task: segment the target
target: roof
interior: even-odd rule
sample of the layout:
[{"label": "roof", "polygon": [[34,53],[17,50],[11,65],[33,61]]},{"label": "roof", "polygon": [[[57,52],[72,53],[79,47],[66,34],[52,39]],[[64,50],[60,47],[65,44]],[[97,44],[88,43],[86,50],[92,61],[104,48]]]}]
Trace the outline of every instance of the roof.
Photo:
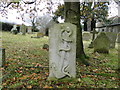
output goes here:
[{"label": "roof", "polygon": [[120,17],[116,16],[108,19],[112,21],[112,23],[108,25],[105,25],[103,22],[98,22],[96,26],[98,28],[106,27],[107,26],[107,27],[116,26],[120,25]]}]

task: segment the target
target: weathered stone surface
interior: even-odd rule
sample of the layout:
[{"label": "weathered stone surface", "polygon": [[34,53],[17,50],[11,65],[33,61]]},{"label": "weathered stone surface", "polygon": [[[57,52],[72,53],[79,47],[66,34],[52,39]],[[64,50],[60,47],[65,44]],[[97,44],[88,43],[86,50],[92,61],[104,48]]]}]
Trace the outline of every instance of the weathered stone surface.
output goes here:
[{"label": "weathered stone surface", "polygon": [[117,37],[116,42],[119,43],[120,43],[120,31],[117,35]]},{"label": "weathered stone surface", "polygon": [[100,32],[99,34],[94,41],[94,52],[103,53],[109,53],[109,49],[110,41],[106,34],[104,32]]},{"label": "weathered stone surface", "polygon": [[52,80],[54,77],[54,79],[58,79],[63,78],[66,76],[74,78],[76,77],[76,28],[77,30],[76,26],[70,23],[65,23],[63,24],[56,24],[52,27],[50,28],[49,33],[49,78],[47,79]]},{"label": "weathered stone surface", "polygon": [[116,39],[117,37],[117,33],[110,32],[106,32],[106,34],[110,40],[110,48],[115,48]]},{"label": "weathered stone surface", "polygon": [[82,36],[83,38],[83,40],[88,41],[92,39],[92,37],[90,33],[91,32],[83,32]]}]

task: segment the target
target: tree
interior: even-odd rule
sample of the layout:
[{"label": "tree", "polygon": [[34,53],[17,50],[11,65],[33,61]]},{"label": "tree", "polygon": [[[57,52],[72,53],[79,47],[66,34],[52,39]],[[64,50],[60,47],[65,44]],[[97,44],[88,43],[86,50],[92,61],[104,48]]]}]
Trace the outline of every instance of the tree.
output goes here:
[{"label": "tree", "polygon": [[[87,31],[87,22],[88,20],[91,21],[91,29],[92,31],[95,26],[96,20],[104,22],[108,21],[107,20],[106,16],[107,18],[108,14],[108,11],[107,13],[108,9],[108,2],[84,2],[80,3],[80,17],[82,21],[83,19],[84,23],[84,27],[85,25],[84,30]],[[58,10],[56,10],[55,14],[57,17],[62,16],[63,18],[64,12],[63,14],[64,10],[64,5],[60,5],[59,7],[58,5]]]},{"label": "tree", "polygon": [[[16,0],[11,0],[9,3],[9,0],[1,0],[0,5],[0,15],[5,18],[8,19],[8,12],[11,10],[16,10],[18,14],[15,19],[20,20],[23,22],[20,24],[23,24],[27,26],[28,26],[32,25],[34,30],[35,28],[36,30],[36,27],[40,29],[39,27],[45,26],[44,27],[46,26],[44,25],[48,26],[46,25],[48,24],[45,24],[49,22],[45,22],[43,26],[43,16],[48,15],[50,16],[52,13],[52,7],[54,7],[54,3],[52,1],[46,0],[45,1],[43,0],[19,0],[19,2],[16,2]],[[45,19],[44,22],[45,20],[48,21],[50,21],[48,17],[47,18],[48,20],[46,20],[45,16],[44,19]],[[41,7],[42,4],[43,4],[45,5]],[[50,18],[51,20],[52,15]]]},{"label": "tree", "polygon": [[77,44],[76,48],[77,46],[76,50],[77,54],[76,52],[76,57],[80,59],[82,61],[83,61],[84,64],[88,65],[88,62],[85,61],[86,56],[84,52],[82,38],[82,31],[80,23],[80,14],[79,16],[80,12],[80,5],[79,0],[77,1],[79,2],[65,2],[65,9],[64,7],[65,11],[65,22],[69,22],[76,25],[77,27]]}]

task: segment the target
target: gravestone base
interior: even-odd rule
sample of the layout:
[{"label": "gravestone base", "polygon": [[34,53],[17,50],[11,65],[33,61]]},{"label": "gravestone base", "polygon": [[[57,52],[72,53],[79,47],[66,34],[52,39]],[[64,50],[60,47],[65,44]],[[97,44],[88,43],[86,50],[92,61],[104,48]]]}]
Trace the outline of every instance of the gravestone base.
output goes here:
[{"label": "gravestone base", "polygon": [[110,52],[108,50],[104,49],[95,49],[94,52],[95,54],[95,52],[108,54]]},{"label": "gravestone base", "polygon": [[48,77],[48,79],[46,80],[51,81],[58,81],[63,82],[74,81],[78,81],[77,78],[74,78],[66,77],[58,79],[54,77]]}]

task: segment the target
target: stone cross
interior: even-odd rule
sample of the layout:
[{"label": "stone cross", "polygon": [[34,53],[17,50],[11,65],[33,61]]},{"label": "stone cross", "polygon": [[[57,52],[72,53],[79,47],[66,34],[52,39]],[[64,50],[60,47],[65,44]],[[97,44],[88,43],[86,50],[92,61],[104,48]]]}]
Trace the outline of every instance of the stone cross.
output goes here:
[{"label": "stone cross", "polygon": [[63,78],[67,76],[71,78],[75,78],[76,76],[76,59],[75,61],[76,57],[76,29],[77,31],[76,25],[74,25],[70,23],[66,23],[62,24],[56,24],[52,27],[50,28],[49,33],[49,39],[50,37],[49,42],[49,75],[48,79],[50,80],[54,79],[58,79]]}]

